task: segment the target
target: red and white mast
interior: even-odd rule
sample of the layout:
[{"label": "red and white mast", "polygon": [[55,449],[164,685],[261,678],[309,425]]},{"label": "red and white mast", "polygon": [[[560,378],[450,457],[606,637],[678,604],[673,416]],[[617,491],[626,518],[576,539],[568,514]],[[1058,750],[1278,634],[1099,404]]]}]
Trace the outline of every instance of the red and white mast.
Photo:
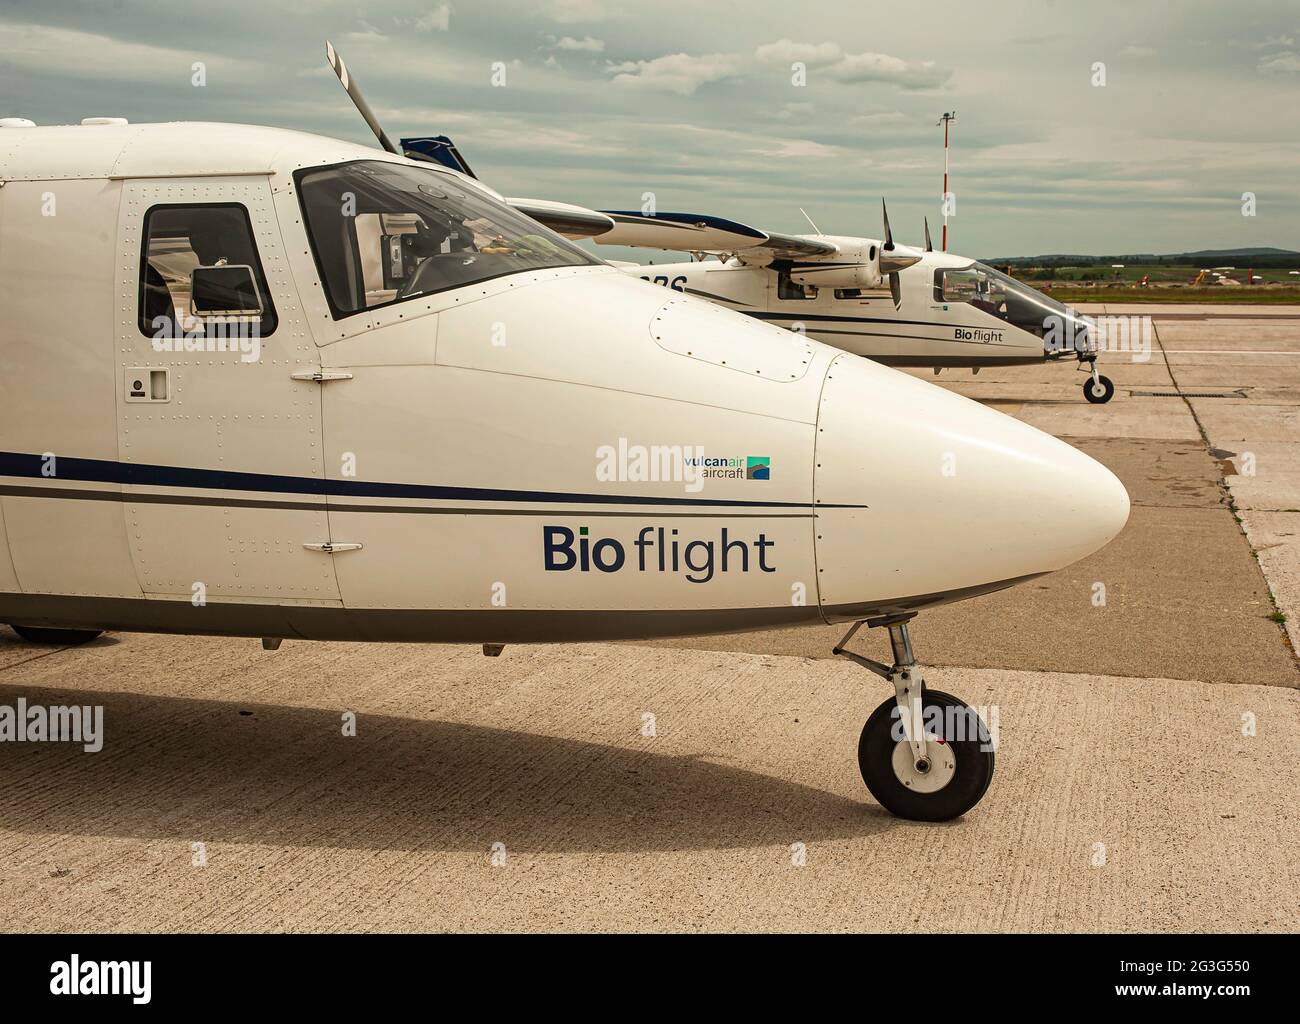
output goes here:
[{"label": "red and white mast", "polygon": [[949,191],[949,131],[951,122],[955,120],[956,115],[954,110],[953,112],[944,112],[939,123],[944,127],[944,166],[942,199],[943,209],[942,249],[946,253],[948,246],[948,227]]}]

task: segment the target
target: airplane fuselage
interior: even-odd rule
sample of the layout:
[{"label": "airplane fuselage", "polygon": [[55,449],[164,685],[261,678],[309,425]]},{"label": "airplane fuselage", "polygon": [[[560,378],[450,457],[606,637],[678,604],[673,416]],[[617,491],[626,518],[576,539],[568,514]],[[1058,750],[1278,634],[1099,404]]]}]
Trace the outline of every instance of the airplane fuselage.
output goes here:
[{"label": "airplane fuselage", "polygon": [[[293,132],[228,124],[0,128],[0,278],[6,282],[0,354],[0,621],[28,626],[333,639],[510,642],[674,635],[862,618],[967,597],[1058,568],[1092,551],[1122,527],[1129,503],[1110,472],[1062,442],[973,402],[676,290],[652,288],[590,257],[460,176],[371,149]],[[733,294],[737,308],[762,309],[763,277],[751,271],[692,266],[699,292]],[[811,316],[837,300],[820,298],[776,321]]]},{"label": "airplane fuselage", "polygon": [[625,268],[629,273],[669,289],[700,296],[760,320],[803,333],[835,347],[888,365],[912,367],[971,367],[1034,364],[1075,354],[1071,351],[1047,351],[1042,337],[969,302],[943,299],[941,271],[968,267],[973,261],[949,254],[928,252],[920,262],[899,273],[901,303],[895,303],[887,284],[875,289],[804,288],[790,282],[782,264],[767,266],[712,260]]}]

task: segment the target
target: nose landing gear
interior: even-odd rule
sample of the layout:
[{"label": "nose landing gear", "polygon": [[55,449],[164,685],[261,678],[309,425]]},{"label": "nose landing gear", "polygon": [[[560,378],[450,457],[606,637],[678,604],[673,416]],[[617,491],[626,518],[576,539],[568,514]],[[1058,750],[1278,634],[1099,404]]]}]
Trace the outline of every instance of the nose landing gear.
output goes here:
[{"label": "nose landing gear", "polygon": [[1085,399],[1092,404],[1104,404],[1110,401],[1114,393],[1114,386],[1111,380],[1097,371],[1096,358],[1090,359],[1090,376],[1084,383],[1083,388]]},{"label": "nose landing gear", "polygon": [[855,623],[833,651],[892,682],[896,694],[876,708],[864,726],[859,742],[858,757],[860,770],[868,789],[880,804],[895,815],[912,820],[937,822],[954,819],[975,805],[989,788],[994,768],[994,744],[980,714],[951,694],[927,689],[912,650],[907,624],[915,612],[866,620],[867,627],[888,627],[894,663],[889,667],[845,648],[865,621]]}]

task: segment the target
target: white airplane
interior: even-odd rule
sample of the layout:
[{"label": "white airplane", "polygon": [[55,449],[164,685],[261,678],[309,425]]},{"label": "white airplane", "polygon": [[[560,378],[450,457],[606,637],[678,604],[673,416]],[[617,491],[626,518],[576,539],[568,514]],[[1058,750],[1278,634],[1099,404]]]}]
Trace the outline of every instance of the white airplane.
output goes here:
[{"label": "white airplane", "polygon": [[[926,688],[907,633],[910,619],[925,608],[998,590],[1066,566],[1102,547],[1122,529],[1130,507],[1125,489],[1106,468],[1058,439],[957,395],[689,295],[646,286],[515,211],[488,187],[435,165],[330,138],[267,127],[198,123],[136,124],[105,117],[50,128],[0,119],[0,359],[0,619],[33,643],[82,643],[106,629],[259,638],[396,642],[482,643],[490,655],[507,643],[645,638],[829,622],[852,626],[838,649],[895,686],[863,728],[858,763],[871,793],[895,815],[942,821],[972,808],[990,784],[994,755],[979,717],[953,696]],[[842,649],[862,623],[889,629],[895,664],[884,666]],[[969,723],[964,737],[936,732],[934,714]]]},{"label": "white airplane", "polygon": [[[599,211],[539,200],[509,199],[511,205],[572,238],[590,238],[597,244],[648,248],[694,254],[693,261],[649,266],[618,262],[620,268],[655,284],[700,296],[757,319],[791,329],[841,349],[888,365],[942,368],[1029,365],[1071,358],[1090,370],[1082,390],[1088,403],[1105,404],[1114,396],[1114,382],[1097,371],[1098,353],[1090,320],[1073,309],[986,264],[956,254],[934,251],[926,222],[924,250],[895,244],[883,202],[884,238],[878,239],[820,234],[782,235],[711,215],[669,212]],[[473,177],[473,173],[450,139],[441,136],[400,140],[407,155],[432,160]]]},{"label": "white airplane", "polygon": [[[1090,368],[1082,390],[1088,403],[1106,403],[1114,394],[1113,382],[1097,371],[1097,351],[1088,319],[1060,302],[983,263],[951,253],[933,251],[927,222],[924,251],[894,243],[886,211],[882,239],[822,235],[781,236],[732,221],[691,213],[660,213],[650,216],[628,211],[602,211],[613,218],[616,226],[593,237],[598,244],[647,247],[698,254],[694,261],[649,267],[625,264],[623,268],[653,283],[706,298],[753,317],[801,332],[847,351],[894,366],[946,368],[1021,365],[1071,359]],[[705,254],[720,255],[719,261],[702,259]]]}]

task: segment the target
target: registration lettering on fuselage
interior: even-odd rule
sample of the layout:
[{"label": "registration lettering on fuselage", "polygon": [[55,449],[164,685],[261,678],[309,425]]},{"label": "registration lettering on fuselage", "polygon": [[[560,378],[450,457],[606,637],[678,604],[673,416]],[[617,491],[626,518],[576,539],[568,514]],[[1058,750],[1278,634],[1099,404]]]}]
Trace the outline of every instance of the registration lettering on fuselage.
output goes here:
[{"label": "registration lettering on fuselage", "polygon": [[686,291],[687,276],[683,275],[677,275],[670,280],[667,275],[641,275],[641,279],[652,283],[658,285],[682,292]]}]

